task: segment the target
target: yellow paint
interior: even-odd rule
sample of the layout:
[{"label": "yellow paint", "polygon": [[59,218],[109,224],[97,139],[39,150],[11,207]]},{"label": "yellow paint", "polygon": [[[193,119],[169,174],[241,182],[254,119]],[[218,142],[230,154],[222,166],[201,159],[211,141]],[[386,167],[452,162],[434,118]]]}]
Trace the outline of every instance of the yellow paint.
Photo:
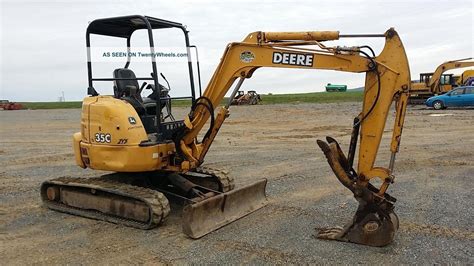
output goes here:
[{"label": "yellow paint", "polygon": [[81,142],[80,146],[88,151],[90,163],[87,167],[108,171],[125,172],[142,172],[160,170],[166,167],[169,163],[168,156],[168,152],[174,152],[174,144],[172,143],[151,146],[141,147],[137,145],[101,145],[85,143]]},{"label": "yellow paint", "polygon": [[458,78],[456,82],[457,85],[460,86],[464,84],[468,79],[474,77],[474,69],[468,69],[470,70],[465,70]]},{"label": "yellow paint", "polygon": [[[77,164],[82,167],[87,166],[93,169],[123,172],[140,172],[164,169],[169,163],[169,155],[175,153],[174,143],[169,143],[151,146],[140,147],[140,143],[148,139],[145,129],[138,115],[133,107],[125,101],[109,96],[86,97],[83,102],[81,125],[81,132],[74,135],[74,150]],[[110,142],[100,141],[96,141],[96,134],[110,135]],[[83,156],[79,147],[87,150],[89,162],[86,166],[83,162]],[[136,124],[132,124],[129,119],[131,116],[134,120]]]}]

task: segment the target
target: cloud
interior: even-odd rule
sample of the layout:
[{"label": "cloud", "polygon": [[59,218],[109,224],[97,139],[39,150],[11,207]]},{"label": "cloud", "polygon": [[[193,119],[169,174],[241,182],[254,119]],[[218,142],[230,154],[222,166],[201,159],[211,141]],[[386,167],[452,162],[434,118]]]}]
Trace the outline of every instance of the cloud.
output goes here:
[{"label": "cloud", "polygon": [[[197,1],[90,1],[83,0],[61,1],[1,1],[1,50],[0,97],[18,101],[55,101],[63,90],[68,100],[79,100],[84,97],[87,85],[86,64],[85,33],[88,22],[98,18],[135,14],[142,14],[180,22],[188,26],[192,43],[197,45],[201,51],[203,85],[207,84],[227,43],[242,40],[248,33],[259,30],[271,31],[338,30],[342,33],[381,33],[394,26],[402,37],[411,65],[412,77],[421,72],[433,71],[437,65],[443,61],[473,56],[473,1],[316,1],[241,1],[219,1],[215,0]],[[253,78],[244,83],[244,89],[254,89],[263,93],[275,93],[321,91],[327,82],[348,84],[350,88],[362,86],[364,78],[362,74],[351,74],[329,71],[258,69]],[[159,65],[159,71],[164,72],[172,84],[174,96],[189,94],[189,83],[186,76],[186,69],[177,64]],[[345,39],[331,44],[354,45],[369,44],[379,52],[384,40],[362,39]],[[116,65],[101,64],[93,69],[106,75],[110,74]],[[132,68],[144,75],[149,74],[149,65],[135,63]],[[156,43],[162,43],[171,35],[156,33]],[[111,84],[100,83],[100,88],[111,93]]]}]

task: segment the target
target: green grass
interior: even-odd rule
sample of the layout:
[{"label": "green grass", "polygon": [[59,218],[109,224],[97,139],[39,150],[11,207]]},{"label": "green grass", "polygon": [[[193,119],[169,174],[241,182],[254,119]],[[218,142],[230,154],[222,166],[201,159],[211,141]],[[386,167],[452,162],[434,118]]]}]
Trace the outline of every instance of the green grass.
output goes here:
[{"label": "green grass", "polygon": [[[21,102],[22,106],[23,104],[23,109],[31,109],[35,110],[44,109],[77,109],[82,108],[82,102],[80,101],[73,101],[69,102]],[[180,107],[187,107],[191,105],[191,104],[190,100],[173,100],[173,105],[171,106]]]},{"label": "green grass", "polygon": [[191,105],[191,100],[172,100],[172,106],[175,107],[190,107]]},{"label": "green grass", "polygon": [[[323,103],[346,102],[358,102],[362,101],[363,95],[363,91],[349,91],[347,92],[318,92],[312,93],[290,94],[261,95],[262,100],[261,104],[274,104],[295,103],[293,104],[302,103]],[[81,108],[82,104],[79,100],[74,102],[21,102],[25,109],[60,109]],[[191,104],[189,100],[173,100],[172,106],[179,107],[189,107]],[[222,102],[223,104],[227,103],[228,99],[227,97]]]},{"label": "green grass", "polygon": [[293,103],[324,103],[347,102],[358,102],[362,101],[363,97],[363,91],[348,91],[346,92],[318,92],[312,93],[290,94],[264,95],[261,95],[262,100],[261,104],[270,104]]},{"label": "green grass", "polygon": [[82,102],[80,101],[76,101],[72,102],[21,102],[21,105],[22,103],[24,109],[64,109],[81,108],[82,106]]}]

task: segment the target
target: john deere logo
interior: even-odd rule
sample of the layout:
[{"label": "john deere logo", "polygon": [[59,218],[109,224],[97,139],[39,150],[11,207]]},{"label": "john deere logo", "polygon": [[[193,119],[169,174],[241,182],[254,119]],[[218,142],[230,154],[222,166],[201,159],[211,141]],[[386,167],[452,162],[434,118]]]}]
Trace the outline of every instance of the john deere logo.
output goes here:
[{"label": "john deere logo", "polygon": [[246,51],[242,52],[240,56],[240,60],[245,63],[249,63],[253,61],[255,57],[253,53],[249,51]]},{"label": "john deere logo", "polygon": [[134,117],[128,117],[129,123],[133,125],[136,124],[136,121]]}]

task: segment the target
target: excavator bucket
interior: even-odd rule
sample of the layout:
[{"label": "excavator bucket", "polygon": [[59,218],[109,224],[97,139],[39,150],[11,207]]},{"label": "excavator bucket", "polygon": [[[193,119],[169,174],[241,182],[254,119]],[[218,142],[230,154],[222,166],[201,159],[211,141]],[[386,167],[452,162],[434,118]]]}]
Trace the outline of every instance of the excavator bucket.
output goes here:
[{"label": "excavator bucket", "polygon": [[267,202],[265,191],[267,180],[262,178],[262,180],[239,189],[235,189],[209,198],[202,201],[185,206],[183,210],[183,232],[191,238],[196,239],[205,235],[243,217],[265,206]]},{"label": "excavator bucket", "polygon": [[317,238],[329,240],[334,240],[355,243],[365,245],[380,247],[390,244],[393,240],[395,233],[398,229],[398,218],[394,212],[391,212],[387,218],[383,218],[374,213],[368,213],[364,215],[356,214],[352,222],[344,227],[335,227],[322,229],[321,228],[317,234]]},{"label": "excavator bucket", "polygon": [[356,171],[349,171],[349,164],[338,143],[333,138],[327,137],[327,142],[319,140],[317,142],[327,158],[328,162],[339,181],[352,192],[359,203],[358,209],[352,221],[344,227],[336,227],[320,229],[316,236],[317,238],[329,240],[335,240],[379,247],[390,244],[393,240],[399,225],[398,218],[393,211],[393,203],[397,200],[386,193],[382,196],[378,196],[378,189],[373,186],[369,183],[366,186],[359,182],[358,178],[351,173]]}]

